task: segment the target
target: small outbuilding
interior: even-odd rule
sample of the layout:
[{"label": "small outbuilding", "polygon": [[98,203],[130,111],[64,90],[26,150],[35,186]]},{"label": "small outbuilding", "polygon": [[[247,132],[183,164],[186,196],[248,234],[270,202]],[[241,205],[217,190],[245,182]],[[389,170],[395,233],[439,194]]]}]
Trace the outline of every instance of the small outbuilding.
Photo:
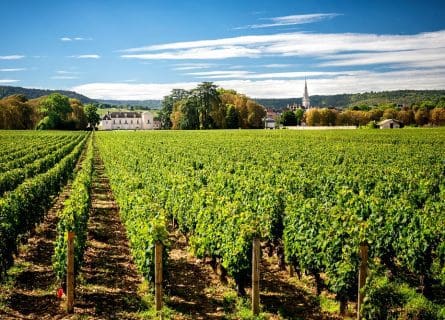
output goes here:
[{"label": "small outbuilding", "polygon": [[272,117],[267,117],[265,120],[265,128],[268,129],[274,129],[276,125],[276,123],[275,119],[271,118]]},{"label": "small outbuilding", "polygon": [[378,125],[380,129],[387,129],[400,128],[403,126],[402,122],[399,121],[394,119],[387,119],[382,121],[377,124]]}]

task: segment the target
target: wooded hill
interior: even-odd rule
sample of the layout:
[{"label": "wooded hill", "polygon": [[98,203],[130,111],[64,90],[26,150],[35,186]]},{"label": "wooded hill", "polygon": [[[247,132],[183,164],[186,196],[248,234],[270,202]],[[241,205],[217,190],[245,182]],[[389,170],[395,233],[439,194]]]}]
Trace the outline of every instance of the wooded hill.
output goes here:
[{"label": "wooded hill", "polygon": [[[318,95],[310,96],[311,105],[319,107],[329,107],[342,108],[366,106],[375,106],[383,104],[389,104],[394,103],[397,105],[403,105],[407,106],[418,105],[424,101],[430,101],[436,104],[441,97],[445,97],[445,90],[398,90],[396,91],[371,92],[352,94],[322,95]],[[276,109],[282,109],[289,105],[295,104],[300,105],[302,104],[301,98],[290,98],[288,99],[254,99],[260,104],[266,107]]]},{"label": "wooded hill", "polygon": [[56,90],[40,89],[28,88],[9,86],[0,86],[0,99],[9,96],[18,94],[23,95],[28,99],[33,99],[38,98],[43,96],[47,96],[54,93],[59,93],[69,98],[73,98],[79,100],[82,104],[86,104],[95,102],[96,101],[85,96],[72,91],[62,90]]},{"label": "wooded hill", "polygon": [[[325,95],[316,95],[310,96],[312,106],[325,107],[345,108],[357,106],[371,106],[394,103],[397,105],[403,105],[407,106],[418,105],[425,101],[430,101],[436,105],[441,97],[445,97],[445,90],[398,90],[396,91],[372,92],[349,94]],[[95,103],[106,104],[112,106],[141,106],[146,108],[155,109],[160,108],[161,104],[161,100],[99,100],[90,98],[72,91],[60,90],[52,90],[34,89],[10,86],[0,86],[0,98],[16,94],[24,94],[28,99],[32,99],[51,94],[57,92],[69,97],[77,99],[83,103]],[[280,110],[286,108],[286,106],[294,104],[301,105],[301,98],[283,98],[263,99],[259,98],[254,100],[265,107]]]}]

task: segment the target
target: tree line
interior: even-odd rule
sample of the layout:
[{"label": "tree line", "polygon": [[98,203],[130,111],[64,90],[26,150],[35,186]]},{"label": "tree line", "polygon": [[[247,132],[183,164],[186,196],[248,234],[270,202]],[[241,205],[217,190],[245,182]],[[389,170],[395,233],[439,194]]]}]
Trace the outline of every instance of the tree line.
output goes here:
[{"label": "tree line", "polygon": [[173,89],[170,95],[164,97],[159,115],[163,129],[206,129],[263,128],[263,120],[266,115],[264,107],[248,97],[233,90],[226,90],[215,85],[211,82],[203,82],[193,89],[189,91],[181,89]]},{"label": "tree line", "polygon": [[96,106],[91,104],[83,105],[79,100],[65,96],[59,93],[54,93],[46,96],[30,99],[21,94],[11,95],[0,100],[0,129],[11,129],[9,130],[19,129],[23,130],[30,129],[35,129],[46,130],[50,129],[67,130],[83,130],[87,129],[89,125],[94,126],[98,124],[100,120],[100,116],[98,115]]},{"label": "tree line", "polygon": [[334,125],[374,126],[380,121],[386,119],[394,119],[400,121],[406,126],[416,126],[433,125],[438,126],[445,125],[445,98],[443,98],[435,104],[430,101],[424,101],[418,105],[404,106],[399,107],[394,104],[384,104],[374,107],[365,106],[359,107],[354,107],[343,110],[324,108],[314,108],[304,111],[298,108],[296,111],[286,110],[281,114],[279,120],[280,124],[287,126],[299,125],[304,122],[306,125],[313,126],[336,126]]}]

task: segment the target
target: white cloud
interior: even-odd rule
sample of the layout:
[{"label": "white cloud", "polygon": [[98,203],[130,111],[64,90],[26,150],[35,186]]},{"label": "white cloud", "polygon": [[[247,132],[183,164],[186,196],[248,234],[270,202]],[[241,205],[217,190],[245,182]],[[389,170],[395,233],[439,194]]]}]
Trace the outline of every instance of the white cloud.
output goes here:
[{"label": "white cloud", "polygon": [[[428,64],[433,67],[439,67],[443,65],[439,58],[445,49],[445,29],[441,31],[408,35],[389,35],[338,33],[308,33],[300,32],[244,36],[211,40],[204,40],[184,42],[177,42],[126,49],[121,57],[126,58],[150,60],[164,59],[169,60],[209,60],[233,58],[287,57],[298,57],[323,59],[322,66],[339,65],[353,65],[354,60],[364,61],[357,64],[366,64],[366,59],[375,60],[377,56],[384,63],[411,66]],[[408,55],[407,51],[412,51],[409,58],[403,58]]]},{"label": "white cloud", "polygon": [[58,70],[55,72],[60,75],[68,75],[79,74],[79,72],[74,71]]},{"label": "white cloud", "polygon": [[3,68],[5,69],[0,69],[0,72],[15,72],[28,70],[25,68]]},{"label": "white cloud", "polygon": [[265,64],[267,65],[262,65],[263,67],[270,68],[286,68],[294,66],[290,64]]},{"label": "white cloud", "polygon": [[340,15],[336,13],[318,13],[314,14],[293,15],[261,19],[263,20],[270,21],[270,23],[249,25],[247,26],[235,28],[236,29],[252,29],[274,27],[281,26],[285,26],[305,24],[312,23],[324,20],[333,18]]},{"label": "white cloud", "polygon": [[70,56],[71,58],[84,59],[99,59],[100,57],[100,55],[94,54],[85,54],[83,55],[74,55]]},{"label": "white cloud", "polygon": [[20,81],[21,80],[9,79],[0,79],[0,83],[3,84],[15,83]]},{"label": "white cloud", "polygon": [[[384,72],[362,71],[355,71],[333,74],[328,73],[324,76],[318,73],[316,79],[308,78],[309,95],[324,94],[357,93],[357,92],[391,90],[408,89],[442,89],[445,82],[445,67],[436,69],[416,70],[401,70]],[[92,83],[76,86],[71,89],[92,98],[103,99],[139,100],[150,99],[161,99],[174,88],[192,89],[200,82],[186,82],[184,83],[166,83],[162,84],[154,83]],[[281,98],[302,97],[305,79],[257,79],[253,80],[237,79],[229,79],[231,80],[216,81],[215,84],[228,89],[232,89],[256,98]]]},{"label": "white cloud", "polygon": [[194,72],[185,74],[196,77],[200,79],[304,79],[305,77],[309,77],[313,78],[318,77],[323,77],[325,78],[343,75],[347,75],[354,76],[362,73],[362,71],[344,71],[328,72],[324,71],[292,72],[259,73],[251,72],[250,71],[238,70],[227,71],[222,71]]},{"label": "white cloud", "polygon": [[61,37],[60,40],[64,42],[79,41],[91,41],[92,39],[92,38],[76,37]]},{"label": "white cloud", "polygon": [[172,70],[182,71],[191,70],[202,69],[206,69],[216,65],[208,63],[184,63],[182,64],[176,64],[174,69]]},{"label": "white cloud", "polygon": [[142,83],[138,84],[122,83],[93,83],[85,84],[73,87],[72,90],[85,95],[91,98],[98,99],[136,100],[153,99],[162,99],[164,96],[169,94],[173,88],[180,88],[189,90],[195,87],[199,83],[188,82],[184,83],[168,83],[164,84],[154,83]]},{"label": "white cloud", "polygon": [[61,75],[55,75],[57,76],[52,76],[51,79],[63,80],[78,79],[78,77],[77,76]]},{"label": "white cloud", "polygon": [[5,56],[0,56],[0,60],[15,60],[22,59],[26,56],[22,55],[7,55]]},{"label": "white cloud", "polygon": [[166,52],[156,53],[132,54],[127,54],[120,56],[123,58],[131,58],[149,60],[180,60],[184,59],[203,60],[225,59],[229,58],[244,57],[254,58],[259,56],[260,52],[258,49],[239,46],[220,46],[222,47],[208,48],[195,48],[184,50]]}]

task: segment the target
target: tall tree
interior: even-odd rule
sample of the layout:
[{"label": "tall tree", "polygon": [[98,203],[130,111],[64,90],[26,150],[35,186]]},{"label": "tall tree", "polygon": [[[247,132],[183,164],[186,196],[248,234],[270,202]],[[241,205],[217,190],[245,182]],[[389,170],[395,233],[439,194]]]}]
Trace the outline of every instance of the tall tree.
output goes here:
[{"label": "tall tree", "polygon": [[172,120],[171,122],[172,113],[174,109],[175,103],[180,101],[186,98],[190,95],[190,92],[182,89],[173,89],[170,95],[164,97],[161,109],[159,113],[159,118],[161,122],[161,127],[164,129],[168,129],[172,128]]},{"label": "tall tree", "polygon": [[97,108],[95,105],[91,104],[87,104],[84,109],[85,115],[90,126],[95,127],[100,121],[100,116],[97,112]]},{"label": "tall tree", "polygon": [[217,90],[217,86],[210,82],[204,82],[199,84],[197,88],[193,90],[193,94],[197,97],[198,102],[199,122],[199,129],[207,129],[212,127],[212,119],[210,116],[211,110],[217,110],[220,105],[220,101],[219,94]]}]

